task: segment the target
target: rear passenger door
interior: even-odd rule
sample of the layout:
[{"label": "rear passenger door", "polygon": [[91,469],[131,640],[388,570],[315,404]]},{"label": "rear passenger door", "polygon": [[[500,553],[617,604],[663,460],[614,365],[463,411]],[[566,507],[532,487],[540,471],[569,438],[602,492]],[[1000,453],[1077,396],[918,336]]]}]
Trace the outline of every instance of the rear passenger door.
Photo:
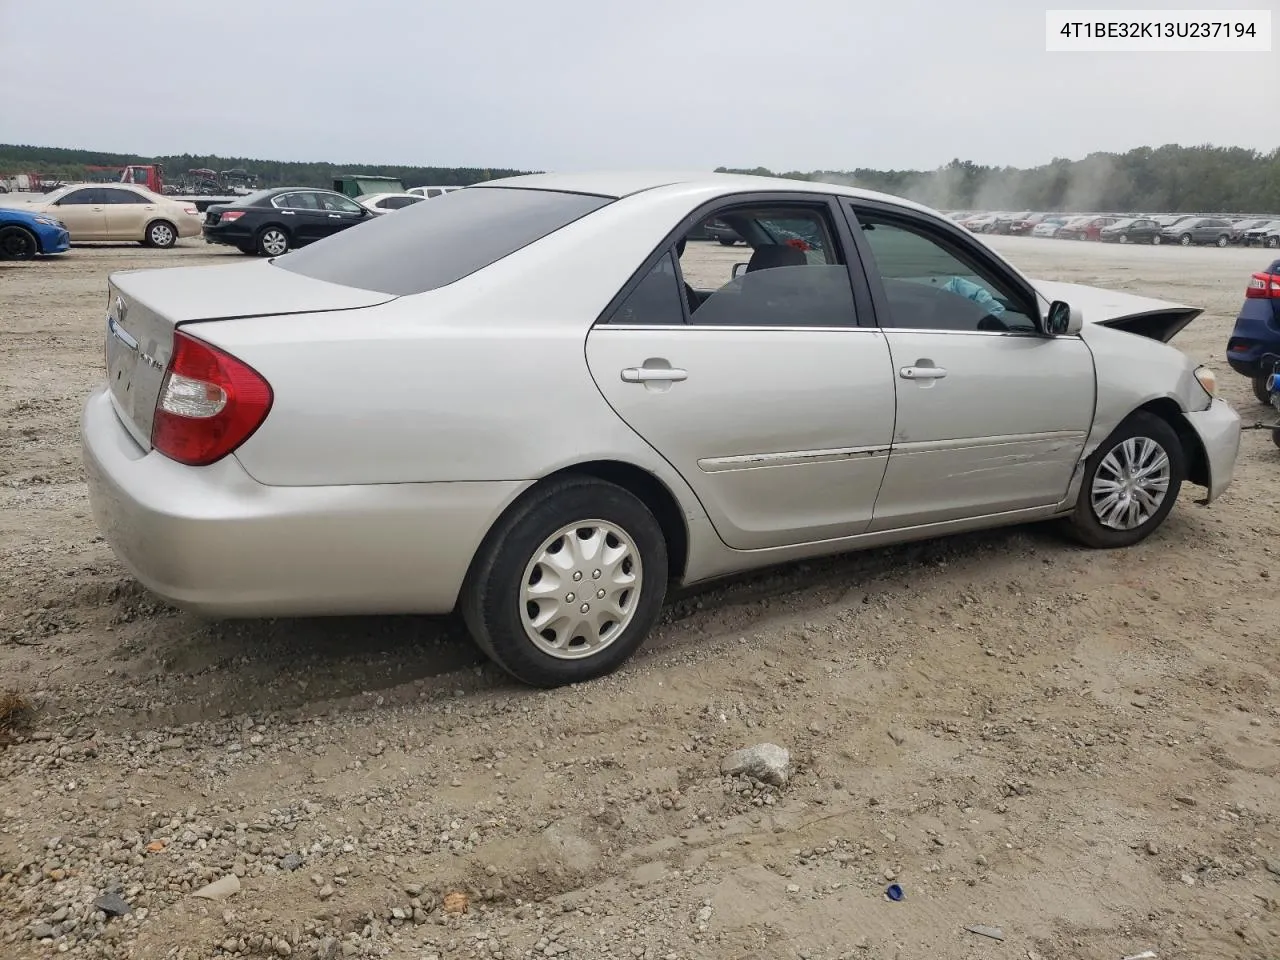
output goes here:
[{"label": "rear passenger door", "polygon": [[[732,548],[748,550],[853,536],[867,530],[884,473],[894,422],[894,378],[884,336],[869,323],[870,301],[863,281],[848,268],[849,231],[833,202],[819,198],[803,203],[788,194],[741,197],[726,205],[709,205],[680,225],[670,244],[652,254],[591,330],[587,340],[587,362],[600,391],[621,418],[680,473],[699,498],[721,539]],[[754,251],[746,271],[734,277],[734,252],[689,237],[709,217],[723,218],[746,236]]]},{"label": "rear passenger door", "polygon": [[328,225],[327,212],[321,209],[318,195],[311,191],[300,191],[275,198],[272,203],[280,210],[283,219],[291,233],[294,245],[306,244],[327,235],[329,231]]},{"label": "rear passenger door", "polygon": [[143,196],[130,190],[115,188],[101,188],[100,192],[103,196],[108,236],[111,240],[140,241],[144,239],[146,225],[158,209]]}]

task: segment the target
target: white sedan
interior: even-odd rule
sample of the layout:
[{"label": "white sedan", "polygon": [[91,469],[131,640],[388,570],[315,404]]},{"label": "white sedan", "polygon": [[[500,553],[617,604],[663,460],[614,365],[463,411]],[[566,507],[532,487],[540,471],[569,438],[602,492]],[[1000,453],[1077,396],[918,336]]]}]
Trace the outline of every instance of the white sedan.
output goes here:
[{"label": "white sedan", "polygon": [[[479,645],[514,677],[538,686],[583,681],[615,669],[637,650],[656,622],[669,587],[797,559],[1007,524],[1054,520],[1092,548],[1128,547],[1159,529],[1186,482],[1213,501],[1232,479],[1241,421],[1215,393],[1214,375],[1166,343],[1199,309],[1081,286],[1030,280],[957,224],[910,201],[833,185],[733,175],[600,174],[523,176],[465,188],[264,262],[117,273],[110,278],[105,332],[108,376],[83,409],[83,450],[94,514],[110,545],[143,583],[169,601],[218,617],[459,611]],[[711,218],[730,225],[750,253],[686,242]]]}]

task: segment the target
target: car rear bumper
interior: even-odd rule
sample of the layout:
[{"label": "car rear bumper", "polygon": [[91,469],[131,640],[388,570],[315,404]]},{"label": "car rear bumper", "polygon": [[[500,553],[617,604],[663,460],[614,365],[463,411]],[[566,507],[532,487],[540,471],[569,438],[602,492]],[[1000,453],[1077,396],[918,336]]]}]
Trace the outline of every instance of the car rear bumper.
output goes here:
[{"label": "car rear bumper", "polygon": [[1241,439],[1241,421],[1239,415],[1223,400],[1215,399],[1207,410],[1187,413],[1186,419],[1199,438],[1205,452],[1208,469],[1208,491],[1204,503],[1212,502],[1228,487],[1233,476]]},{"label": "car rear bumper", "polygon": [[254,240],[254,236],[251,230],[240,226],[235,221],[225,224],[204,224],[201,229],[202,235],[206,242],[236,246],[251,244]]},{"label": "car rear bumper", "polygon": [[94,519],[116,555],[146,587],[173,604],[212,617],[300,616],[395,613],[446,613],[453,609],[472,557],[494,520],[528,484],[520,481],[282,487],[259,484],[233,455],[204,468],[191,468],[139,447],[122,424],[103,385],[89,396],[82,415],[82,451]]}]

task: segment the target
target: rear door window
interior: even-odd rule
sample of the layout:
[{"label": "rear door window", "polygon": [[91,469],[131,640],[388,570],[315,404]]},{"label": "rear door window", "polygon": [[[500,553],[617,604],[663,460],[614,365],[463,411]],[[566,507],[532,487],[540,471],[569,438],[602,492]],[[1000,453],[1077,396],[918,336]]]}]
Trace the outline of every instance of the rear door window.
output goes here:
[{"label": "rear door window", "polygon": [[320,280],[397,296],[421,293],[453,283],[611,203],[614,197],[521,188],[484,187],[447,192],[434,204],[413,204],[393,217],[376,217],[358,230],[344,231],[271,262],[278,268]]}]

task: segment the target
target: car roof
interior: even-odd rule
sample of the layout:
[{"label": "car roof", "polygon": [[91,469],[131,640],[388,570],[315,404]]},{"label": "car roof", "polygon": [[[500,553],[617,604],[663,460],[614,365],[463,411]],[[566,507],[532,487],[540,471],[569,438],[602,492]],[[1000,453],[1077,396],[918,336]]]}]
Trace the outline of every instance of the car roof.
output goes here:
[{"label": "car roof", "polygon": [[710,173],[703,171],[596,171],[530,174],[481,182],[468,188],[504,187],[549,190],[588,194],[618,199],[657,189],[697,193],[716,191],[725,193],[746,192],[796,192],[834,194],[856,198],[880,201],[931,212],[937,211],[900,197],[834,183],[742,174]]}]

